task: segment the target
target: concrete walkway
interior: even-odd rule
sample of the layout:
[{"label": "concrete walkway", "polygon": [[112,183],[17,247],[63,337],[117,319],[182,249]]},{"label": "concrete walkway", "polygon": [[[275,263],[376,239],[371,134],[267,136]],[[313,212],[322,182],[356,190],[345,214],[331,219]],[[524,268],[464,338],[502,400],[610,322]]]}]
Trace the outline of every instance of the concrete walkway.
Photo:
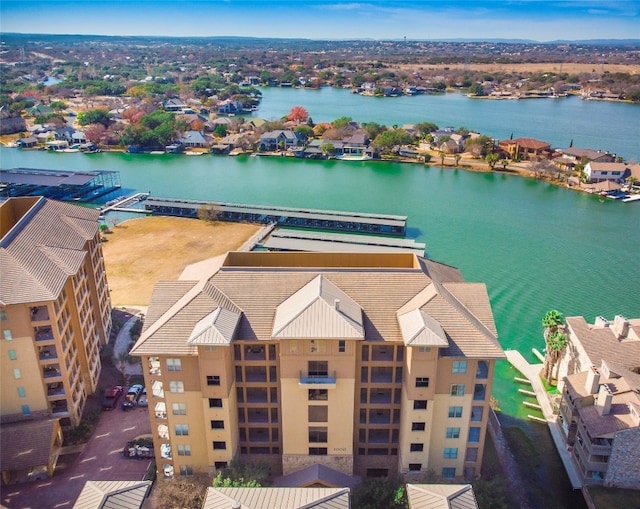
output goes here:
[{"label": "concrete walkway", "polygon": [[542,364],[529,364],[523,356],[517,350],[504,350],[509,362],[528,379],[536,395],[536,399],[547,422],[554,444],[563,463],[573,489],[582,489],[582,480],[564,440],[560,422],[554,412],[546,390],[543,385],[539,375],[543,366]]}]

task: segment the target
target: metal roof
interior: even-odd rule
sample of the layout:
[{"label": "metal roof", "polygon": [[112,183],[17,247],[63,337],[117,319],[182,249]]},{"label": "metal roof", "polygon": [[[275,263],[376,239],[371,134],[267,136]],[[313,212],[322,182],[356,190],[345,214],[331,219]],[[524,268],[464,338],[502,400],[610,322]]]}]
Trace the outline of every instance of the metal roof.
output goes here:
[{"label": "metal roof", "polygon": [[73,509],[140,509],[144,502],[151,487],[151,481],[87,481],[73,507]]},{"label": "metal roof", "polygon": [[471,485],[439,484],[407,484],[407,495],[410,509],[478,509],[477,502]]},{"label": "metal roof", "polygon": [[349,488],[280,488],[276,487],[248,488],[240,487],[238,488],[208,488],[202,509],[228,509],[232,508],[241,509],[350,509]]},{"label": "metal roof", "polygon": [[87,172],[81,171],[76,172],[72,171],[54,170],[23,168],[15,168],[13,169],[4,169],[0,170],[0,183],[7,184],[19,184],[40,185],[52,187],[70,185],[75,185],[79,186],[84,185],[102,174],[113,173],[118,173],[114,171],[91,171]]}]

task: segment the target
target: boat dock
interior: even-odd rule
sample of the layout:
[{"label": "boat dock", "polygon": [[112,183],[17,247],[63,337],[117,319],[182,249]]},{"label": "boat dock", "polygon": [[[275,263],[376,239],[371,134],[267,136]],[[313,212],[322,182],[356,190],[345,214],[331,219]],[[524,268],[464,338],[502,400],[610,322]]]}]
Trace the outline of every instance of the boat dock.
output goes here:
[{"label": "boat dock", "polygon": [[[522,375],[524,375],[533,388],[531,394],[535,396],[544,418],[533,416],[528,416],[531,420],[542,423],[546,422],[558,453],[563,463],[573,489],[582,489],[582,481],[577,469],[573,462],[564,440],[560,422],[554,412],[547,394],[539,375],[542,369],[542,364],[529,364],[519,351],[513,350],[504,350],[508,360]],[[524,406],[535,408],[532,403]]]},{"label": "boat dock", "polygon": [[200,209],[207,209],[217,220],[232,221],[241,221],[264,224],[275,224],[280,227],[288,227],[335,231],[401,237],[405,237],[407,216],[297,208],[216,202],[180,199],[149,197],[145,203],[145,208],[153,214],[196,218]]},{"label": "boat dock", "polygon": [[134,205],[147,199],[149,195],[148,193],[137,193],[131,196],[126,196],[107,202],[104,207],[100,208],[101,216],[108,212],[130,212],[148,214],[147,209],[135,208]]},{"label": "boat dock", "polygon": [[288,229],[280,229],[273,232],[270,236],[261,246],[271,251],[312,251],[335,252],[412,252],[420,256],[424,256],[425,244],[416,242],[412,239],[402,239],[365,235],[304,231]]}]

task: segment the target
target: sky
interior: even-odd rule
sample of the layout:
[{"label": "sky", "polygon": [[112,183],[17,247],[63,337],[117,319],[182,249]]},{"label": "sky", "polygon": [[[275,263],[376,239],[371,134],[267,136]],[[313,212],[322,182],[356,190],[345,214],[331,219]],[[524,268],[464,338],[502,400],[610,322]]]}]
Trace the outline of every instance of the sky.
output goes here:
[{"label": "sky", "polygon": [[322,39],[398,39],[417,40],[450,39],[527,39],[539,41],[595,39],[640,39],[640,0],[363,0],[359,1],[325,0],[87,0],[0,0],[0,32],[63,34],[150,36],[235,36]]}]

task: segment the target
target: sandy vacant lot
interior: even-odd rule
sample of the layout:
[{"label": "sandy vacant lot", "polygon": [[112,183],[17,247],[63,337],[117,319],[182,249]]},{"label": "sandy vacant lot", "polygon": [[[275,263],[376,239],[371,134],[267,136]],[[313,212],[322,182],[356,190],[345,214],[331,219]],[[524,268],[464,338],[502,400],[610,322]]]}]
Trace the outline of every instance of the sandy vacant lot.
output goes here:
[{"label": "sandy vacant lot", "polygon": [[148,305],[155,282],[159,280],[177,280],[186,265],[204,260],[239,248],[261,228],[257,225],[236,223],[211,223],[193,219],[166,217],[145,217],[126,221],[113,228],[110,233],[104,235],[106,242],[102,245],[113,306],[138,305],[143,306]]}]

